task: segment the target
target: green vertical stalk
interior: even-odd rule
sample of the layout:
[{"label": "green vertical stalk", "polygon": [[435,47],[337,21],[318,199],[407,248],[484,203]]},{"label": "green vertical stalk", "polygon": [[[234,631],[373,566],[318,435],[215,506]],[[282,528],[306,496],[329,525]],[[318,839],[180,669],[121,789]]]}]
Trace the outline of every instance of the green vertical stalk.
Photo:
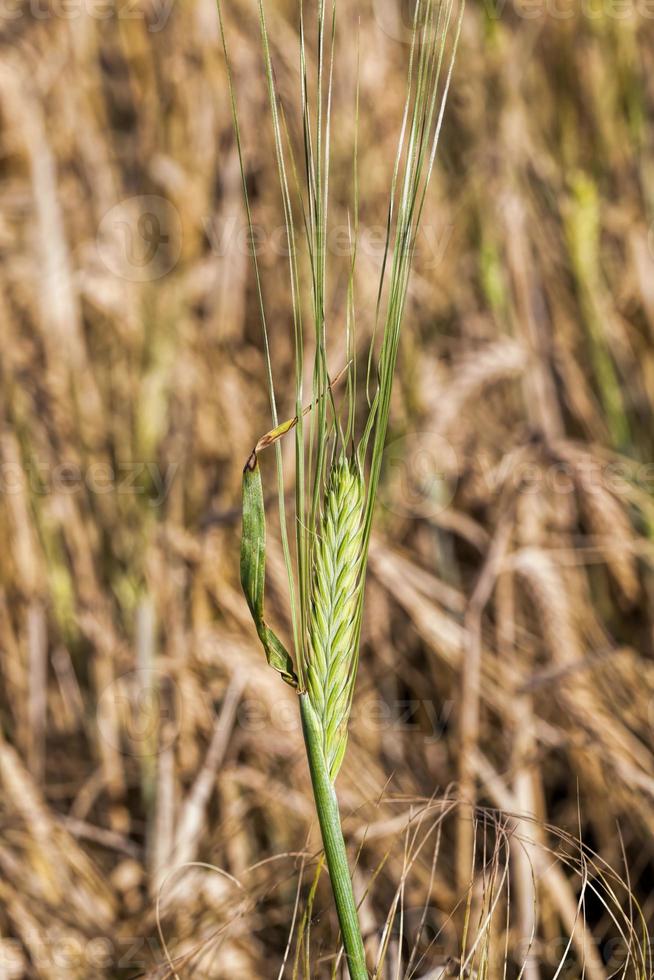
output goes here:
[{"label": "green vertical stalk", "polygon": [[338,802],[325,759],[324,748],[324,738],[320,722],[312,707],[307,694],[300,694],[299,698],[304,737],[327,866],[329,873],[351,980],[369,980],[365,960],[365,954],[341,826]]}]

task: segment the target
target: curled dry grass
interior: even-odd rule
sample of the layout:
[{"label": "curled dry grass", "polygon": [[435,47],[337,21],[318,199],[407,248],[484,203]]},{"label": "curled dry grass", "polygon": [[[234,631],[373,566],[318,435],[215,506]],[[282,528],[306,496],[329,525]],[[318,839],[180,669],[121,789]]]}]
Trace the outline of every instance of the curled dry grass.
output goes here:
[{"label": "curled dry grass", "polygon": [[[481,808],[468,814],[473,827],[475,875],[463,894],[448,891],[444,883],[454,870],[451,844],[456,835],[458,797],[437,800],[382,799],[357,814],[367,822],[356,834],[360,912],[372,975],[381,980],[448,977],[534,976],[546,971],[548,976],[646,977],[652,975],[651,952],[646,923],[622,876],[571,835],[503,809]],[[225,963],[242,937],[261,939],[274,924],[288,929],[288,942],[266,969],[269,976],[298,978],[341,975],[343,954],[330,912],[330,894],[323,861],[308,851],[278,856],[245,869],[239,880],[207,864],[190,864],[176,873],[193,890],[211,884],[220,897],[213,932],[198,944],[184,939],[169,945],[164,936],[167,964],[148,976],[224,975]],[[547,938],[538,936],[535,928],[541,905],[536,897],[531,910],[534,927],[527,936],[509,928],[516,899],[511,882],[520,863],[528,870],[534,894],[555,895],[566,913],[561,929]],[[587,927],[586,910],[590,904],[600,911],[605,934]],[[381,919],[374,912],[382,907],[388,911]]]},{"label": "curled dry grass", "polygon": [[[249,255],[224,237],[241,221],[239,177],[213,5],[175,5],[163,29],[151,32],[156,10],[135,18],[18,18],[2,25],[0,87],[2,398],[0,608],[0,947],[5,975],[50,980],[138,975],[166,968],[155,908],[172,955],[200,956],[223,926],[220,953],[196,967],[195,976],[275,976],[287,948],[302,858],[246,889],[247,913],[234,927],[234,884],[209,871],[188,882],[179,864],[202,861],[242,880],[263,856],[316,851],[309,792],[292,700],[262,664],[238,588],[236,562],[240,467],[268,417]],[[610,976],[606,944],[628,938],[619,976],[652,976],[640,926],[653,920],[652,514],[653,299],[651,238],[653,65],[652,22],[641,17],[520,18],[508,4],[499,19],[471,3],[464,24],[459,74],[445,127],[427,237],[420,243],[392,415],[391,460],[384,477],[377,537],[373,542],[359,691],[341,786],[353,851],[360,844],[364,922],[389,977],[436,968],[421,943],[399,944],[401,908],[433,909],[446,958],[476,946],[471,968],[498,977],[496,952],[534,934],[528,979],[553,976],[574,936],[561,976]],[[401,100],[404,51],[366,10],[361,12],[361,226],[372,224],[384,196]],[[254,10],[240,2],[229,11],[256,222],[273,230],[280,222],[261,85]],[[408,802],[395,823],[370,811],[389,781],[394,796],[442,799],[455,781],[480,808],[476,825],[448,814],[436,865],[416,863],[398,895],[397,886],[416,841],[406,829]],[[289,370],[293,344],[275,248],[267,237],[260,253],[275,366]],[[339,118],[332,197],[346,224],[355,54],[334,95]],[[282,3],[269,11],[279,92],[296,90],[294,12]],[[372,244],[358,250],[361,345],[372,328],[377,252]],[[333,923],[320,915],[321,880],[311,921],[311,956],[327,976],[333,965]],[[286,632],[283,560],[270,533],[270,604],[276,623]],[[333,322],[346,322],[347,276],[331,280],[328,302]],[[292,933],[299,936],[312,879],[308,857]],[[162,235],[150,260],[153,225],[139,225],[146,194]],[[548,864],[549,825],[572,837]],[[355,34],[358,13],[347,6],[340,23]],[[596,944],[580,947],[584,918]],[[137,248],[135,278],[125,242]]]}]

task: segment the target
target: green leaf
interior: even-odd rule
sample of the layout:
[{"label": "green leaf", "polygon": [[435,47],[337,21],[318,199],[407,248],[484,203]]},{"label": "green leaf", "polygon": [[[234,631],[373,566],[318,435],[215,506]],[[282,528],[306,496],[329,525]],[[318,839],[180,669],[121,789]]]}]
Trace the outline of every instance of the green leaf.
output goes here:
[{"label": "green leaf", "polygon": [[254,451],[246,464],[243,475],[242,518],[242,531],[240,573],[242,587],[269,665],[276,669],[291,686],[298,687],[292,659],[285,647],[264,620],[265,561],[266,553],[266,531],[264,502],[261,475],[256,451]]}]

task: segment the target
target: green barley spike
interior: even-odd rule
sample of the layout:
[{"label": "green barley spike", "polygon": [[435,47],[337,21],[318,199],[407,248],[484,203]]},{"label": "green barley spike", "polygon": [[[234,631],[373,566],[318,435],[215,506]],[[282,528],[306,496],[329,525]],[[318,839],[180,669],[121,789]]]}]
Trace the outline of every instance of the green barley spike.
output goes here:
[{"label": "green barley spike", "polygon": [[336,778],[345,750],[347,739],[347,726],[356,658],[355,647],[358,592],[360,588],[364,506],[365,502],[364,483],[357,466],[343,455],[333,464],[325,495],[322,522],[314,553],[307,672],[308,695],[322,728],[324,756],[332,781]]}]

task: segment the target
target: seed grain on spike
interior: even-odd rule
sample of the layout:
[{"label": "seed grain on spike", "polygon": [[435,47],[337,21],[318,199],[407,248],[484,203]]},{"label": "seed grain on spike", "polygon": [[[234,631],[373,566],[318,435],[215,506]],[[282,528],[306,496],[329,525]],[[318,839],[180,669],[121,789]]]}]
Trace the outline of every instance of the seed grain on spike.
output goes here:
[{"label": "seed grain on spike", "polygon": [[356,465],[342,455],[333,465],[325,494],[322,521],[314,552],[307,671],[308,693],[314,710],[321,722],[325,758],[332,780],[336,777],[345,750],[348,719],[354,673],[356,645],[355,641],[358,591],[360,587],[365,494],[363,480]]}]

